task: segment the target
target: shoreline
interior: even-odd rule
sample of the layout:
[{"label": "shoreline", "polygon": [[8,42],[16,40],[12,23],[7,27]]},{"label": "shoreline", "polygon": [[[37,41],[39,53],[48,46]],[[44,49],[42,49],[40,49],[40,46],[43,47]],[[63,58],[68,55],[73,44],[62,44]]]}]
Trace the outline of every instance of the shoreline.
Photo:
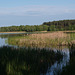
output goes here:
[{"label": "shoreline", "polygon": [[17,31],[19,32],[0,32],[1,33],[27,33],[25,31],[23,32]]},{"label": "shoreline", "polygon": [[[37,32],[75,32],[75,30],[71,31],[34,31]],[[28,33],[25,31],[14,31],[12,32],[0,32],[1,33]]]}]

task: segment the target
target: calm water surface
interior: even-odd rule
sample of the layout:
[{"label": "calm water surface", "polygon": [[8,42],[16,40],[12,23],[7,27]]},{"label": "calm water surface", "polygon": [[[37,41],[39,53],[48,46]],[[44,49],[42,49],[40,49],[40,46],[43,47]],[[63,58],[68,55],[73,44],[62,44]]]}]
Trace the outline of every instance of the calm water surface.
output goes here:
[{"label": "calm water surface", "polygon": [[6,38],[1,38],[0,36],[0,47],[8,45],[5,41],[8,39]]},{"label": "calm water surface", "polygon": [[[63,54],[63,59],[61,61],[57,61],[51,67],[48,68],[46,75],[54,75],[54,74],[57,75],[57,73],[59,70],[62,71],[62,68],[67,65],[66,64],[68,64],[69,60],[70,60],[70,52],[69,52],[69,49],[65,47],[65,48],[62,49],[63,48],[59,49],[62,53]],[[7,40],[9,36],[13,36],[13,35],[10,34],[8,36],[6,36],[7,33],[3,33],[3,36],[0,36],[0,47],[8,45],[10,46],[8,43],[8,41]],[[53,48],[54,51],[58,50],[56,48]],[[2,35],[1,32],[0,35]],[[43,75],[42,73],[41,75]],[[16,36],[14,35],[14,36]],[[13,33],[12,33],[13,34]]]}]

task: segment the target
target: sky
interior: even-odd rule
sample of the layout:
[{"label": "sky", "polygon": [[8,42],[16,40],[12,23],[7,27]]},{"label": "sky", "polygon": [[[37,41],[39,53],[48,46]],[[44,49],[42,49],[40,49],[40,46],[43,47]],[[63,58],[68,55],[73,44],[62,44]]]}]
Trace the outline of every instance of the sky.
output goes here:
[{"label": "sky", "polygon": [[19,25],[40,25],[44,22],[54,21],[68,19],[75,19],[75,0],[0,0],[0,27],[6,26]]}]

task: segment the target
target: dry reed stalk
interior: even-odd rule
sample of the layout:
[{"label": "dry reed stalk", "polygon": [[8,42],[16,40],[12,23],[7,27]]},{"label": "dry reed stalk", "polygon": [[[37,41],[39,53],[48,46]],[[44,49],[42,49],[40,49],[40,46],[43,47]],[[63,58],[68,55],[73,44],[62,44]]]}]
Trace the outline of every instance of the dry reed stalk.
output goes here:
[{"label": "dry reed stalk", "polygon": [[67,37],[67,34],[62,32],[54,32],[52,33],[48,33],[36,34],[32,34],[31,38],[35,38],[42,39],[47,39],[45,38],[52,39],[59,38],[63,38]]},{"label": "dry reed stalk", "polygon": [[[66,38],[67,36],[67,34],[62,32],[55,32],[51,33],[47,33],[37,34],[32,34],[27,37],[29,38],[26,37],[22,38],[19,40],[19,44],[23,44],[36,45],[44,45],[45,44],[46,45],[53,44],[57,43],[55,44],[59,44],[61,38]],[[56,41],[57,41],[57,42],[56,43]]]}]

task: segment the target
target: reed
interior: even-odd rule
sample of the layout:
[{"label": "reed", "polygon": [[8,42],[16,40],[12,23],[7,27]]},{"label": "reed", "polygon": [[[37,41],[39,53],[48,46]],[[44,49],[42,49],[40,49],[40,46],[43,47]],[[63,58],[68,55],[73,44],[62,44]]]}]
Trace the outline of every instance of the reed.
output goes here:
[{"label": "reed", "polygon": [[55,52],[52,50],[47,50],[44,48],[41,49],[39,48],[34,49],[36,48],[29,48],[31,47],[25,48],[15,48],[7,46],[3,46],[5,47],[1,47],[0,50],[0,74],[3,75],[40,75],[41,73],[44,74],[47,72],[48,68],[52,66],[55,62],[60,60],[64,57],[63,56],[60,52],[60,51]]},{"label": "reed", "polygon": [[59,32],[55,32],[47,33],[35,34],[31,34],[27,36],[18,37],[10,38],[8,40],[9,45],[10,44],[14,44],[12,45],[16,44],[14,45],[25,46],[25,45],[28,46],[28,45],[35,46],[40,46],[38,45],[42,46],[46,46],[55,45],[53,46],[62,45],[73,45],[71,44],[75,43],[75,34],[68,34],[61,31]]}]

